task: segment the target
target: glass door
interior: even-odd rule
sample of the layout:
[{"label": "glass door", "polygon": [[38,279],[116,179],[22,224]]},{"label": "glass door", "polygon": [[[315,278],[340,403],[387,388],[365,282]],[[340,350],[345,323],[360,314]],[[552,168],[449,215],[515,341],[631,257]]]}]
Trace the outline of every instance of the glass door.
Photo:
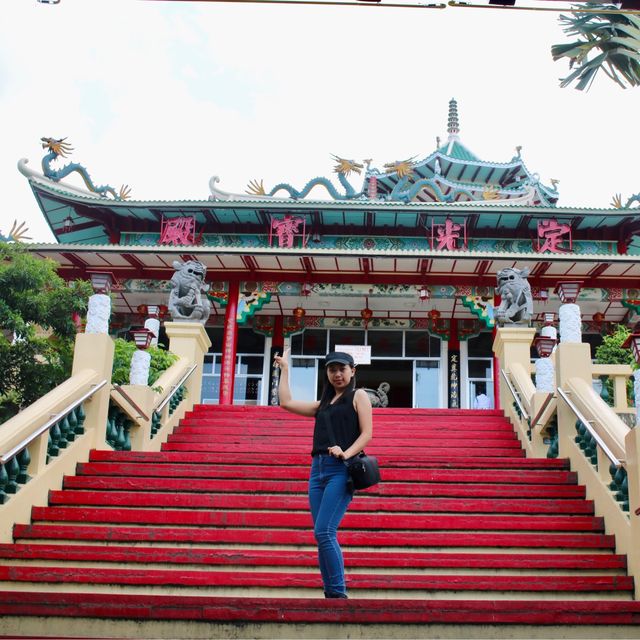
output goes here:
[{"label": "glass door", "polygon": [[414,361],[414,393],[413,406],[416,408],[438,408],[440,404],[440,359],[423,359]]}]

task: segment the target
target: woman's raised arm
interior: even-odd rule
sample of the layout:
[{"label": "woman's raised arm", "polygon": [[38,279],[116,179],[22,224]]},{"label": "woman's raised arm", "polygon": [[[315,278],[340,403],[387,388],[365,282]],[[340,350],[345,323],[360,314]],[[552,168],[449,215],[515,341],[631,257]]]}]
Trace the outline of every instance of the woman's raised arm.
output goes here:
[{"label": "woman's raised arm", "polygon": [[281,407],[289,412],[308,417],[314,417],[321,402],[317,401],[298,401],[293,399],[291,393],[289,386],[289,361],[288,363],[289,350],[286,350],[282,356],[276,353],[274,357],[275,364],[279,367],[280,371],[279,388],[278,386],[279,402]]}]

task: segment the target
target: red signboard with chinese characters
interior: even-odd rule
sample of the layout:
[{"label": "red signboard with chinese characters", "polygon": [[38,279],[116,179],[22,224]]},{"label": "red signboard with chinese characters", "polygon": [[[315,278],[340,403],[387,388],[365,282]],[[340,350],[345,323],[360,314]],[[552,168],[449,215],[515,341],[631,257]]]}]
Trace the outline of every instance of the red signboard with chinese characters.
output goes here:
[{"label": "red signboard with chinese characters", "polygon": [[570,225],[558,222],[554,219],[546,219],[538,222],[537,229],[537,245],[536,250],[539,254],[548,251],[554,253],[564,253],[572,250],[572,244],[571,229]]},{"label": "red signboard with chinese characters", "polygon": [[458,223],[454,223],[451,219],[447,218],[444,224],[436,224],[432,221],[431,244],[431,248],[438,250],[455,250],[460,248],[467,249],[466,222]]},{"label": "red signboard with chinese characters", "polygon": [[184,216],[173,218],[166,218],[163,216],[161,223],[160,244],[170,244],[174,246],[185,245],[191,245],[195,244],[195,216]]}]

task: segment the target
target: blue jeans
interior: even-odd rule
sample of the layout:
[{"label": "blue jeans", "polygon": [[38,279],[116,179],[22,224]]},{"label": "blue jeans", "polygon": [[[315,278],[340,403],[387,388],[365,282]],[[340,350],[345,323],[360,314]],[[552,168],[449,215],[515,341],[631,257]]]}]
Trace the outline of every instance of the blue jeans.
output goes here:
[{"label": "blue jeans", "polygon": [[309,500],[314,527],[314,535],[317,542],[319,565],[324,585],[325,595],[329,597],[346,597],[346,590],[342,552],[337,540],[337,529],[352,499],[352,494],[347,487],[348,475],[344,462],[328,455],[313,456],[308,490]]}]

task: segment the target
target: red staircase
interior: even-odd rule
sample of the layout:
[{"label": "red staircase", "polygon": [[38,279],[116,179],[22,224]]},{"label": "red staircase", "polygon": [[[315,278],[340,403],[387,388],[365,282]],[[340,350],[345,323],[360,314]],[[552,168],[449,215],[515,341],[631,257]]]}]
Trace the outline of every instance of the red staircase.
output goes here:
[{"label": "red staircase", "polygon": [[14,526],[15,543],[0,546],[0,634],[61,635],[60,629],[96,636],[127,637],[131,629],[147,629],[140,637],[195,637],[194,624],[206,638],[233,628],[234,637],[305,637],[297,625],[303,624],[325,637],[345,637],[365,623],[368,637],[426,637],[436,632],[444,637],[461,631],[471,638],[477,629],[492,629],[504,637],[532,637],[532,626],[545,625],[568,634],[589,631],[591,637],[637,637],[640,621],[640,603],[633,600],[633,579],[626,575],[626,557],[615,554],[615,543],[564,460],[526,459],[509,423],[495,411],[375,410],[373,442],[367,451],[378,456],[382,468],[383,484],[356,496],[339,531],[348,574],[349,601],[324,601],[306,495],[313,422],[275,408],[198,406],[184,420],[159,453],[95,451],[50,497],[48,506],[32,509],[32,523]]}]

